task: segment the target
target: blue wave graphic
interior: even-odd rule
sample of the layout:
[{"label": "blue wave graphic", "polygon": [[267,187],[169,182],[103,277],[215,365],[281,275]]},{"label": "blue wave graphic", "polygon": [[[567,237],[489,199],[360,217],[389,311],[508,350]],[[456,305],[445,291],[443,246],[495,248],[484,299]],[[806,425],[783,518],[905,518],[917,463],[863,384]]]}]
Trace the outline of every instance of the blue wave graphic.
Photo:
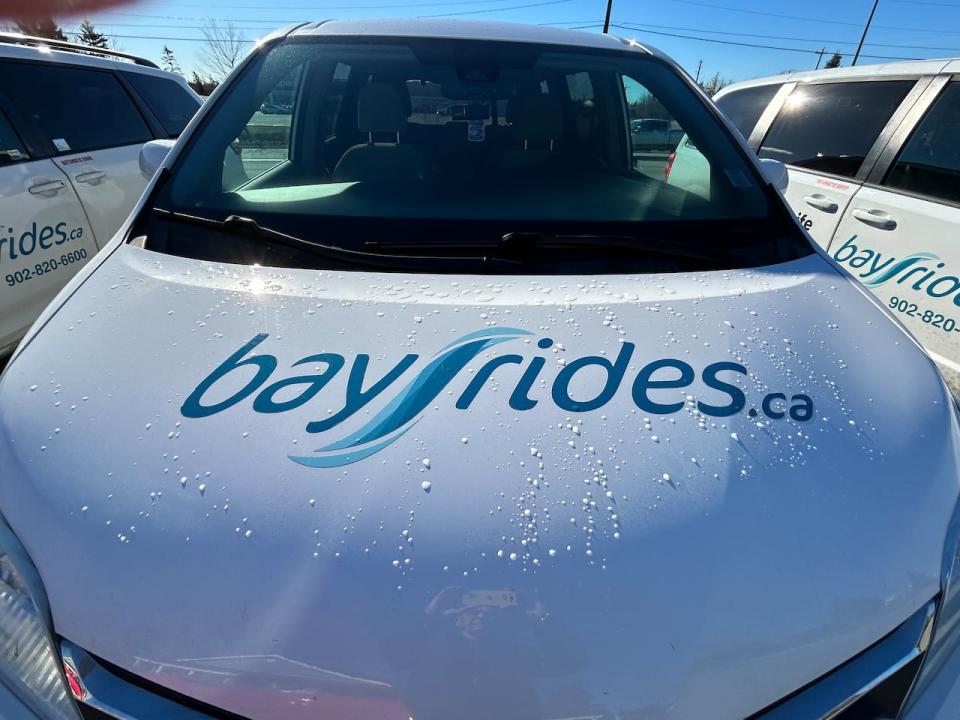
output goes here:
[{"label": "blue wave graphic", "polygon": [[878,277],[864,281],[865,286],[874,287],[883,284],[907,268],[919,261],[924,260],[941,260],[938,256],[932,253],[926,252],[920,252],[912,254],[901,259],[896,262],[889,268],[882,272]]},{"label": "blue wave graphic", "polygon": [[490,328],[468,334],[449,344],[385,407],[359,429],[340,440],[317,449],[315,456],[287,456],[300,465],[318,468],[338,467],[356,462],[372,455],[396,441],[418,421],[422,412],[460,371],[480,353],[492,346],[524,336],[533,335],[528,331],[511,328]]}]

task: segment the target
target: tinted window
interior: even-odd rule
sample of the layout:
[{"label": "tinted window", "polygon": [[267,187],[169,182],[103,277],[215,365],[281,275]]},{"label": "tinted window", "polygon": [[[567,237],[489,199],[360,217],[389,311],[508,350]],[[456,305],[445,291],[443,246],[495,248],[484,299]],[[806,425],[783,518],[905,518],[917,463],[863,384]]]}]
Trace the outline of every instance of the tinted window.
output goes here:
[{"label": "tinted window", "polygon": [[[331,255],[332,246],[367,253],[365,263],[378,263],[368,253],[385,253],[390,267],[429,268],[443,272],[578,273],[770,264],[792,254],[791,225],[779,205],[770,205],[764,182],[703,101],[667,63],[634,52],[612,53],[515,43],[400,38],[339,41],[292,38],[260,52],[233,80],[230,89],[210,107],[201,131],[193,134],[153,201],[170,214],[142,214],[151,248],[196,257],[216,257],[261,264],[306,263],[310,244],[325,245],[311,264],[341,267],[360,260]],[[686,131],[698,150],[687,182],[667,182],[669,156]],[[648,131],[649,146],[639,155],[630,149],[629,120],[653,120],[662,138]],[[220,222],[234,214],[247,219],[239,242],[234,221],[198,240],[197,217]],[[288,94],[289,114],[263,112],[264,100],[279,87],[300,88]],[[303,241],[280,248],[267,238],[258,238],[252,222]],[[504,264],[489,260],[493,253],[511,256]],[[696,251],[676,253],[679,243],[689,243]]]},{"label": "tinted window", "polygon": [[165,132],[171,137],[177,137],[181,132],[200,106],[199,101],[177,82],[173,80],[139,73],[126,73],[125,75],[163,126]]},{"label": "tinted window", "polygon": [[[170,186],[173,204],[191,213],[198,206],[226,214],[264,211],[263,225],[304,224],[295,234],[319,232],[318,217],[385,219],[401,218],[471,222],[480,218],[508,224],[504,232],[517,228],[517,222],[615,222],[696,220],[766,216],[767,203],[743,157],[692,92],[665,66],[626,55],[606,60],[583,54],[504,46],[474,51],[484,60],[471,65],[440,44],[398,40],[395,44],[285,43],[267,52],[213,109],[203,132],[195,136]],[[708,198],[665,183],[665,165],[686,129],[709,165],[725,170],[706,177],[713,185]],[[625,128],[627,118],[643,120],[666,133],[635,165]],[[263,99],[280,87],[294,87],[304,81],[304,92],[291,94],[290,114],[263,113]],[[359,237],[347,233],[339,242],[356,243]],[[339,107],[333,123],[324,115]],[[292,136],[291,122],[301,131]]]},{"label": "tinted window", "polygon": [[4,115],[0,112],[0,165],[4,165],[28,159],[28,156],[24,148],[12,126]]},{"label": "tinted window", "polygon": [[748,139],[760,117],[774,96],[781,86],[775,84],[748,88],[742,90],[730,92],[716,100],[716,104],[740,131],[744,138]]},{"label": "tinted window", "polygon": [[774,159],[803,168],[850,177],[855,176],[865,157],[895,110],[913,86],[914,80],[902,81],[850,82],[798,86],[787,100],[771,127],[760,148],[759,157]]},{"label": "tinted window", "polygon": [[946,89],[921,122],[900,154],[885,181],[886,185],[911,192],[960,203],[960,82],[952,82]]},{"label": "tinted window", "polygon": [[33,120],[59,152],[74,152],[146,142],[152,137],[146,124],[118,79],[112,73],[61,66],[19,63],[11,63],[0,68],[0,85],[17,105],[21,114]]}]

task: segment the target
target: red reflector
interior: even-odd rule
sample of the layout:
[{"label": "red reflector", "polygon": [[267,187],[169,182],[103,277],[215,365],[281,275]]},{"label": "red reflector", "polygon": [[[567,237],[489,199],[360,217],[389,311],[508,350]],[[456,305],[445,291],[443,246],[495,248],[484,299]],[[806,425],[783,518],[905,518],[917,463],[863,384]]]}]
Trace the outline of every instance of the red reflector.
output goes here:
[{"label": "red reflector", "polygon": [[69,663],[65,662],[63,664],[64,671],[69,688],[74,698],[81,701],[86,700],[89,694],[84,687],[76,670],[69,664]]},{"label": "red reflector", "polygon": [[666,164],[664,170],[665,179],[668,180],[676,157],[676,151],[670,153]]}]

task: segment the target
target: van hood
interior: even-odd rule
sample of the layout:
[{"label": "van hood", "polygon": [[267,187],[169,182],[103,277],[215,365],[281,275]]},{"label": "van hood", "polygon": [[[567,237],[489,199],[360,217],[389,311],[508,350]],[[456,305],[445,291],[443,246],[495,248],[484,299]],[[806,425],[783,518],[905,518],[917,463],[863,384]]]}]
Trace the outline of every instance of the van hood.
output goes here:
[{"label": "van hood", "polygon": [[950,399],[931,362],[856,286],[818,255],[760,270],[640,276],[492,277],[294,270],[201,263],[123,245],[78,289],[9,367],[0,384],[0,507],[32,556],[46,587],[57,633],[96,656],[183,694],[254,720],[340,719],[741,718],[793,692],[877,641],[937,594],[946,527],[957,497],[957,429]]}]

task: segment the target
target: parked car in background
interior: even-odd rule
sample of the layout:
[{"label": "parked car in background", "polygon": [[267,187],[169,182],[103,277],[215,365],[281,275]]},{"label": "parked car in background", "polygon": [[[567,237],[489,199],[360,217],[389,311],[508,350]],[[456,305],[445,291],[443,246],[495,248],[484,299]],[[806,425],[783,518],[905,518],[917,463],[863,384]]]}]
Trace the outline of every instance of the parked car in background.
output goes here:
[{"label": "parked car in background", "polygon": [[636,119],[630,121],[631,139],[634,151],[639,152],[646,152],[658,150],[669,151],[675,149],[684,133],[671,119]]},{"label": "parked car in background", "polygon": [[[771,179],[783,164],[759,160],[687,74],[656,50],[603,34],[501,23],[360,20],[303,24],[260,41],[168,155],[121,232],[47,308],[0,378],[0,712],[9,718],[181,718],[443,720],[880,718],[954,720],[960,656],[958,469],[960,418],[935,365],[892,317],[803,233]],[[686,134],[709,168],[700,193],[635,168],[627,109],[657,103]],[[292,96],[291,125],[262,124],[260,104],[277,85]],[[222,161],[239,137],[249,174],[239,179]],[[246,132],[260,135],[259,155],[248,158]],[[466,107],[440,123],[431,107]]]},{"label": "parked car in background", "polygon": [[2,32],[0,39],[0,277],[0,359],[7,355],[40,312],[67,281],[108,242],[130,212],[147,183],[139,167],[140,150],[145,142],[160,138],[176,138],[199,107],[200,99],[179,75],[161,71],[150,61],[120,52]]},{"label": "parked car in background", "polygon": [[[956,388],[960,368],[960,91],[960,59],[893,63],[797,73],[731,85],[716,96],[716,102],[762,158],[778,159],[788,165],[790,180],[784,195],[811,236],[901,319],[941,366]],[[688,162],[689,147],[680,147],[674,165]],[[671,174],[671,183],[683,185],[688,179]]]}]

